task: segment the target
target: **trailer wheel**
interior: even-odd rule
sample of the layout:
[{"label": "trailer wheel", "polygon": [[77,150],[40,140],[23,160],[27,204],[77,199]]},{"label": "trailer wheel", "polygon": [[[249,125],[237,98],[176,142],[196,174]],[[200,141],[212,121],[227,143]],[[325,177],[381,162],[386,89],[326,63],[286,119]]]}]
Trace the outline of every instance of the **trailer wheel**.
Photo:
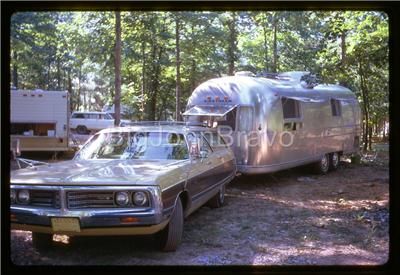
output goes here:
[{"label": "trailer wheel", "polygon": [[42,233],[32,232],[32,246],[38,250],[44,250],[51,247],[53,243],[53,235],[51,234]]},{"label": "trailer wheel", "polygon": [[210,199],[207,203],[207,207],[208,206],[212,208],[217,208],[222,207],[224,203],[225,189],[225,183],[224,186],[223,184],[217,194]]},{"label": "trailer wheel", "polygon": [[81,135],[86,134],[88,133],[88,132],[87,128],[85,127],[87,126],[78,125],[80,126],[77,126],[76,130],[78,134],[83,134]]},{"label": "trailer wheel", "polygon": [[178,198],[177,202],[172,214],[169,222],[167,226],[161,231],[156,236],[158,240],[161,250],[166,252],[171,251],[175,251],[181,242],[183,231],[183,210],[181,200],[182,199]]},{"label": "trailer wheel", "polygon": [[325,174],[329,171],[330,163],[330,159],[329,154],[324,154],[319,161],[315,163],[314,167],[316,172],[320,174]]},{"label": "trailer wheel", "polygon": [[340,157],[338,153],[336,152],[332,152],[334,153],[329,154],[330,159],[329,164],[329,169],[332,171],[336,170],[338,167],[340,163]]}]

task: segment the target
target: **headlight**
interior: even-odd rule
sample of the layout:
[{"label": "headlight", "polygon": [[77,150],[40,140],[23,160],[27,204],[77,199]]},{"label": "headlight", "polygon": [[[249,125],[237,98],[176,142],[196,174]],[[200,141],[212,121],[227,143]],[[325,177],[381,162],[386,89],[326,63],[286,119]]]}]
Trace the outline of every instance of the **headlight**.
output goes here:
[{"label": "headlight", "polygon": [[116,192],[115,200],[117,204],[121,206],[125,206],[129,204],[129,196],[128,192],[118,192],[117,194]]},{"label": "headlight", "polygon": [[138,206],[143,206],[147,204],[148,200],[146,194],[144,192],[138,191],[140,192],[135,192],[133,196],[133,203]]},{"label": "headlight", "polygon": [[28,204],[30,199],[30,194],[28,190],[20,190],[18,193],[17,199],[18,197],[18,202],[22,203],[23,204]]},{"label": "headlight", "polygon": [[17,198],[16,191],[13,189],[11,189],[10,192],[10,200],[12,204],[16,202],[16,196]]}]

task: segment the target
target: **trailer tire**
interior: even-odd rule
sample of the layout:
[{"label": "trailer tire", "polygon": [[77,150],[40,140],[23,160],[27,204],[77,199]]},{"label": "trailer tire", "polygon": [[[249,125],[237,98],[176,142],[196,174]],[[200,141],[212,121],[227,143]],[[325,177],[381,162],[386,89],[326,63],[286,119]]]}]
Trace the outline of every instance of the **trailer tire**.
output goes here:
[{"label": "trailer tire", "polygon": [[180,197],[178,198],[174,209],[169,222],[164,229],[157,233],[157,239],[161,250],[165,252],[175,251],[181,242],[182,237],[183,233],[183,209]]},{"label": "trailer tire", "polygon": [[44,250],[50,248],[53,244],[53,235],[51,234],[42,233],[32,232],[32,246],[39,251]]},{"label": "trailer tire", "polygon": [[320,174],[325,174],[329,171],[330,163],[330,158],[329,154],[324,154],[319,161],[314,164],[314,168],[317,173]]},{"label": "trailer tire", "polygon": [[81,135],[89,133],[88,132],[88,130],[86,126],[78,125],[80,126],[77,126],[76,130],[78,134],[82,134]]},{"label": "trailer tire", "polygon": [[225,184],[221,186],[217,194],[212,197],[207,203],[207,207],[208,206],[211,208],[218,208],[222,207],[224,203],[225,191]]},{"label": "trailer tire", "polygon": [[333,171],[337,169],[339,167],[340,161],[340,157],[338,153],[336,152],[332,152],[334,153],[330,153],[329,156],[330,160],[329,161],[329,170]]}]

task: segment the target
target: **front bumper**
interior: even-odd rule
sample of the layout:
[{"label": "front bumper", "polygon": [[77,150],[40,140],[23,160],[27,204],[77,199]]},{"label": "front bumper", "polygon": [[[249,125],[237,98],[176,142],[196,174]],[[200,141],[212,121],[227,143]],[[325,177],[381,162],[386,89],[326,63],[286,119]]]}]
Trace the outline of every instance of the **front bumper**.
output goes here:
[{"label": "front bumper", "polygon": [[[57,187],[56,188],[60,193],[61,199],[61,208],[54,208],[33,206],[11,205],[11,229],[54,234],[79,235],[135,235],[152,234],[163,229],[168,222],[168,219],[162,215],[162,207],[161,196],[158,188],[152,187],[144,187],[151,195],[151,206],[144,208],[90,208],[69,210],[65,202],[65,192],[73,190],[77,190],[77,187]],[[64,231],[58,228],[56,232],[52,226],[52,218],[74,218],[79,223],[79,230],[75,231]],[[11,188],[32,189],[41,190],[56,189],[51,186],[30,186],[12,185]],[[114,190],[138,190],[137,188],[117,187],[95,187],[102,191],[106,188]],[[79,187],[78,190],[84,190],[86,187]],[[127,222],[124,218],[131,218]],[[89,188],[93,190],[94,186]]]},{"label": "front bumper", "polygon": [[146,226],[139,226],[103,228],[81,228],[80,232],[74,232],[66,231],[68,232],[58,231],[54,231],[51,227],[47,226],[33,225],[15,223],[11,223],[11,230],[22,230],[36,232],[40,233],[55,234],[63,234],[71,236],[104,236],[111,235],[109,236],[124,235],[144,235],[153,234],[162,230],[168,223],[168,221],[165,221],[159,224]]}]

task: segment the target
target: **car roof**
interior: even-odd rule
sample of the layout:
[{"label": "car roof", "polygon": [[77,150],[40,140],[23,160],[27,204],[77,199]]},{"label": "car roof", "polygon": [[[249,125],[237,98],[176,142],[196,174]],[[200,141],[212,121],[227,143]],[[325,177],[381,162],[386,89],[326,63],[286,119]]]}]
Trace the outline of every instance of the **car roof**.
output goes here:
[{"label": "car roof", "polygon": [[202,126],[198,126],[178,125],[133,125],[131,126],[117,127],[102,129],[104,130],[99,131],[99,133],[122,132],[133,132],[137,131],[146,132],[166,132],[185,133],[193,131],[216,131],[216,129]]},{"label": "car roof", "polygon": [[107,112],[93,111],[73,111],[72,114],[76,113],[79,114],[107,114]]}]

